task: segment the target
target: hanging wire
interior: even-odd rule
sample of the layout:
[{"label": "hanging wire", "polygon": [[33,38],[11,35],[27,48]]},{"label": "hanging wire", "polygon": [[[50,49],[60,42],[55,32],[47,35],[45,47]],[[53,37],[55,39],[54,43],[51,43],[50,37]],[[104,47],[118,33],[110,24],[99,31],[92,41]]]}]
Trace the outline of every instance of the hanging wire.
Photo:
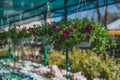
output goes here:
[{"label": "hanging wire", "polygon": [[1,27],[3,24],[3,20],[1,18]]},{"label": "hanging wire", "polygon": [[10,27],[10,23],[9,25],[10,22],[10,20],[7,15],[7,22],[9,27],[8,30]]},{"label": "hanging wire", "polygon": [[[80,20],[81,19],[82,19],[83,16],[86,16],[87,18],[88,14],[91,14],[86,11],[85,12],[81,12]],[[86,3],[86,0],[83,0],[81,4],[82,4],[86,7],[83,8],[86,8],[87,11],[88,7]],[[81,11],[82,11],[82,5],[81,7]],[[80,10],[80,7],[79,8]]]},{"label": "hanging wire", "polygon": [[81,5],[80,5],[83,0],[79,0],[77,8],[75,15],[75,19],[79,17],[78,16],[79,7],[81,7]]},{"label": "hanging wire", "polygon": [[10,21],[8,17],[7,18],[7,23],[9,24]]},{"label": "hanging wire", "polygon": [[22,12],[20,15],[20,20],[22,20]]},{"label": "hanging wire", "polygon": [[[79,0],[78,7],[77,7],[77,11],[76,11],[75,18],[78,18],[78,12],[82,10],[80,10],[82,8],[82,4],[85,5],[86,9],[88,9],[87,4],[86,4],[86,0]],[[82,18],[82,16],[80,16],[80,20]],[[83,12],[81,12],[81,15],[82,15]],[[84,4],[83,3],[84,3]]]},{"label": "hanging wire", "polygon": [[47,6],[48,10],[46,11],[50,12],[50,4],[51,3],[47,2]]},{"label": "hanging wire", "polygon": [[47,2],[47,19],[50,20],[49,23],[53,22],[52,21],[52,15],[51,10],[51,6],[50,2]]},{"label": "hanging wire", "polygon": [[[23,16],[21,12],[19,18],[20,16],[19,25],[20,27],[20,24],[22,24],[22,16]],[[20,22],[21,20],[21,23]]]},{"label": "hanging wire", "polygon": [[92,13],[88,12],[87,8],[88,10],[88,7],[86,3],[88,1],[84,0],[86,11],[86,15],[84,16],[88,17],[88,15]]}]

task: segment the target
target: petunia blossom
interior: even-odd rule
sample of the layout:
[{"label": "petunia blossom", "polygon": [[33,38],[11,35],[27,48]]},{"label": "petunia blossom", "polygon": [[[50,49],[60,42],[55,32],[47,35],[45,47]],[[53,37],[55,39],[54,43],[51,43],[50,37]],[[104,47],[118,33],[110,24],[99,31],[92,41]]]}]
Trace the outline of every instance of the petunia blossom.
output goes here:
[{"label": "petunia blossom", "polygon": [[56,31],[59,31],[61,29],[57,27],[53,29]]},{"label": "petunia blossom", "polygon": [[86,39],[88,42],[90,40],[90,36],[87,36]]},{"label": "petunia blossom", "polygon": [[67,37],[69,34],[69,30],[63,30],[62,32],[64,37]]},{"label": "petunia blossom", "polygon": [[33,30],[30,26],[27,30],[28,31],[32,31]]},{"label": "petunia blossom", "polygon": [[88,24],[87,27],[87,29],[91,29],[90,30],[95,28],[90,24]]},{"label": "petunia blossom", "polygon": [[53,34],[53,32],[48,32],[48,33],[51,37]]},{"label": "petunia blossom", "polygon": [[47,26],[50,27],[53,25],[49,23],[48,22]]},{"label": "petunia blossom", "polygon": [[32,34],[36,34],[37,33],[33,30],[32,29]]},{"label": "petunia blossom", "polygon": [[74,25],[72,25],[72,29],[75,29],[77,27],[74,23]]},{"label": "petunia blossom", "polygon": [[90,32],[87,28],[83,28],[83,31],[89,33]]}]

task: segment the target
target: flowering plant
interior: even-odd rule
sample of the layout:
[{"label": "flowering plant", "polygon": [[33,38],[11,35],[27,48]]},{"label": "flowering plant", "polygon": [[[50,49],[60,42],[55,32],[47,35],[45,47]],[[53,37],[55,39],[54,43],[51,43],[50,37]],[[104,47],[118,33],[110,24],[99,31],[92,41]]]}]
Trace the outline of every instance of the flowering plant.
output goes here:
[{"label": "flowering plant", "polygon": [[21,29],[11,28],[11,30],[10,28],[8,32],[7,32],[9,37],[13,39],[22,38],[26,38],[30,37],[31,33],[32,32],[30,32],[25,28]]},{"label": "flowering plant", "polygon": [[0,45],[8,44],[7,43],[7,35],[8,35],[6,31],[2,30],[0,32]]},{"label": "flowering plant", "polygon": [[6,33],[8,33],[8,37],[10,37],[12,39],[18,38],[18,30],[17,32],[16,28],[9,28],[8,32]]},{"label": "flowering plant", "polygon": [[32,32],[25,28],[24,28],[20,30],[18,30],[18,38],[28,38],[32,35],[30,34],[34,34],[33,30]]},{"label": "flowering plant", "polygon": [[62,22],[51,24],[50,24],[47,26],[46,27],[47,29],[45,33],[47,40],[51,43],[55,42],[54,43],[54,46],[58,48],[59,49],[66,49],[73,48],[71,47],[78,45],[76,44],[80,44],[80,42],[85,41],[91,42],[91,44],[90,48],[94,50],[95,51],[103,52],[107,49],[109,45],[107,43],[108,39],[109,41],[109,36],[107,30],[102,24],[95,22],[92,20],[85,18],[82,20],[77,19],[73,20],[71,19],[67,22]]},{"label": "flowering plant", "polygon": [[[51,37],[50,36],[53,37],[51,36],[53,32],[52,33],[53,29],[53,25],[52,24],[48,24],[46,25],[38,26],[34,26],[34,30],[36,34],[35,35],[37,41],[42,41],[42,40],[44,37],[46,41],[45,42],[47,41],[46,45],[47,44],[49,44],[48,41],[49,43],[50,41],[49,42],[50,39],[49,40],[47,39]],[[51,26],[52,26],[52,27],[51,28]],[[51,40],[52,40],[53,39],[51,39]],[[48,36],[49,35],[49,37]]]}]

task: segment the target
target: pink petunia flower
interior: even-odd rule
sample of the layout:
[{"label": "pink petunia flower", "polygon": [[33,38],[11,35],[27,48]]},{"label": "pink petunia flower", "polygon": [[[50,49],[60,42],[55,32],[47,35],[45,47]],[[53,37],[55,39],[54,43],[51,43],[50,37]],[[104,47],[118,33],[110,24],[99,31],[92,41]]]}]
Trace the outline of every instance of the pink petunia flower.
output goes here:
[{"label": "pink petunia flower", "polygon": [[88,42],[90,40],[90,36],[87,36],[86,39]]},{"label": "pink petunia flower", "polygon": [[69,34],[69,30],[63,30],[62,32],[64,37],[67,37]]},{"label": "pink petunia flower", "polygon": [[59,31],[60,29],[61,28],[56,28],[58,27],[54,28],[55,31]]},{"label": "pink petunia flower", "polygon": [[91,29],[90,30],[95,28],[90,24],[88,24],[87,27],[87,29]]},{"label": "pink petunia flower", "polygon": [[36,33],[33,29],[32,34],[36,34]]},{"label": "pink petunia flower", "polygon": [[32,28],[30,27],[26,30],[28,31],[32,31]]},{"label": "pink petunia flower", "polygon": [[72,25],[72,29],[75,29],[77,27],[74,23],[74,25]]},{"label": "pink petunia flower", "polygon": [[50,27],[53,25],[49,23],[48,22],[47,26]]},{"label": "pink petunia flower", "polygon": [[89,33],[89,30],[87,28],[83,28],[83,31]]}]

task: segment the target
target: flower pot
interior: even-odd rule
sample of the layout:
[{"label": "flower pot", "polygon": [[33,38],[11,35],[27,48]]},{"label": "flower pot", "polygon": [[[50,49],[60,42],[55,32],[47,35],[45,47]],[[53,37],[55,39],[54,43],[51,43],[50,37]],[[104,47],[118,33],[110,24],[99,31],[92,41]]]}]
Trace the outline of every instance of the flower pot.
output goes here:
[{"label": "flower pot", "polygon": [[43,37],[42,35],[41,39],[41,43],[44,45],[48,44],[47,43],[47,41],[44,35]]},{"label": "flower pot", "polygon": [[26,38],[17,38],[19,39],[15,39],[15,42],[18,44],[16,45],[22,46],[26,43],[28,43],[28,39]]},{"label": "flower pot", "polygon": [[48,49],[53,49],[54,48],[54,44],[48,44],[44,47]]},{"label": "flower pot", "polygon": [[85,49],[90,47],[91,45],[91,43],[86,41],[82,41],[81,43],[80,41],[79,47]]}]

